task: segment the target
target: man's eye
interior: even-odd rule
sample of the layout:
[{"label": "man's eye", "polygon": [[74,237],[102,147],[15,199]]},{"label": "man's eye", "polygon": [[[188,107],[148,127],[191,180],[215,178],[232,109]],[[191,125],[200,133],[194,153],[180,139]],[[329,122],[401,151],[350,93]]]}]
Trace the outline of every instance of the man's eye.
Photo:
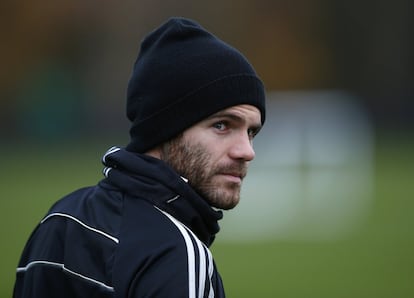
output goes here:
[{"label": "man's eye", "polygon": [[258,129],[248,129],[248,134],[250,139],[253,139],[258,133]]},{"label": "man's eye", "polygon": [[223,122],[218,122],[214,124],[213,127],[219,130],[225,130],[227,127],[225,123]]},{"label": "man's eye", "polygon": [[257,137],[257,135],[259,132],[260,131],[260,127],[258,128],[252,128],[247,130],[247,134],[248,134],[250,139],[253,140],[256,135]]}]

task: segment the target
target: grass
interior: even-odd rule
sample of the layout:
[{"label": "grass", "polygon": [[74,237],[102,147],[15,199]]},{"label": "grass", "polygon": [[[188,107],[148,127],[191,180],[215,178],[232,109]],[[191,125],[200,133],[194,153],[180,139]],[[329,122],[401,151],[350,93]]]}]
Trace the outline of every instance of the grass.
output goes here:
[{"label": "grass", "polygon": [[220,267],[229,297],[282,297],[303,298],[316,297],[320,298],[363,297],[387,298],[396,297],[414,297],[414,285],[412,281],[414,274],[414,235],[413,231],[414,221],[413,211],[414,207],[414,144],[406,140],[389,140],[378,143],[376,155],[375,184],[374,204],[369,217],[360,229],[345,239],[332,242],[285,242],[257,243],[242,245],[233,245],[219,244],[214,249],[215,258]]},{"label": "grass", "polygon": [[[403,138],[397,139],[388,138],[378,143],[376,148],[375,167],[375,199],[370,215],[359,229],[345,239],[328,242],[275,241],[263,243],[247,243],[243,244],[216,242],[212,249],[217,264],[224,281],[228,297],[277,297],[292,298],[391,297],[414,297],[414,235],[413,231],[414,221],[414,145],[412,141]],[[0,206],[2,214],[0,228],[2,258],[0,272],[0,297],[11,297],[15,274],[15,268],[24,245],[32,230],[48,209],[52,203],[63,195],[79,187],[95,184],[101,177],[100,158],[107,146],[86,143],[67,144],[51,147],[35,145],[19,144],[4,146],[0,151],[2,158],[2,170],[0,174]]]}]

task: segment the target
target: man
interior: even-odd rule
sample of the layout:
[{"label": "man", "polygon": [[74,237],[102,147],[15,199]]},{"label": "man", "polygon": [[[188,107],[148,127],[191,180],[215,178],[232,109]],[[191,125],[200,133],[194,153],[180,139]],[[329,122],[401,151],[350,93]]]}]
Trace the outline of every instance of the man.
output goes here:
[{"label": "man", "polygon": [[95,186],[81,189],[63,198],[54,205],[30,237],[18,266],[14,297],[224,297],[223,285],[209,249],[219,228],[217,221],[223,217],[220,209],[232,209],[239,201],[241,184],[249,162],[255,157],[251,142],[265,121],[265,98],[263,85],[248,61],[237,51],[207,31],[194,21],[182,18],[171,18],[143,40],[127,90],[127,116],[131,120],[130,143],[124,148],[114,147],[107,151],[103,158],[105,178]]}]

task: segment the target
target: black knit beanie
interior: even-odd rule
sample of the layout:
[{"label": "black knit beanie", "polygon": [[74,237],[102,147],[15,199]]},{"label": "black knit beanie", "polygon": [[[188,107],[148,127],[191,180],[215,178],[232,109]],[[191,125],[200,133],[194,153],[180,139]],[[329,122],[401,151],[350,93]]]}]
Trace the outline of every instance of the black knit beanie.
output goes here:
[{"label": "black knit beanie", "polygon": [[131,140],[126,149],[130,151],[142,153],[174,137],[194,124],[219,111],[235,105],[248,104],[255,106],[260,110],[262,124],[265,120],[265,93],[263,84],[256,74],[253,68],[242,54],[207,31],[194,21],[183,18],[172,18],[151,33],[142,41],[139,55],[135,63],[127,91],[127,115],[132,124],[130,131]]}]

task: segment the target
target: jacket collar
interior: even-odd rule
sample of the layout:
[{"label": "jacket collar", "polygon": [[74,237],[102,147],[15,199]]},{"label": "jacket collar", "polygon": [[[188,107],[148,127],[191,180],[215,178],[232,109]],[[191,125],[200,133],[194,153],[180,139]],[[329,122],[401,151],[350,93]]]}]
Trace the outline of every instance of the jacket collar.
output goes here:
[{"label": "jacket collar", "polygon": [[114,185],[134,198],[147,200],[162,210],[166,211],[180,221],[194,232],[198,237],[202,241],[209,247],[214,240],[215,235],[219,230],[219,226],[217,221],[221,219],[223,215],[221,211],[216,211],[200,196],[195,192],[191,186],[168,165],[162,161],[156,158],[147,155],[130,152],[122,148],[117,147],[113,147],[107,151],[103,157],[103,164],[106,166],[103,171],[106,177],[106,181]]}]

